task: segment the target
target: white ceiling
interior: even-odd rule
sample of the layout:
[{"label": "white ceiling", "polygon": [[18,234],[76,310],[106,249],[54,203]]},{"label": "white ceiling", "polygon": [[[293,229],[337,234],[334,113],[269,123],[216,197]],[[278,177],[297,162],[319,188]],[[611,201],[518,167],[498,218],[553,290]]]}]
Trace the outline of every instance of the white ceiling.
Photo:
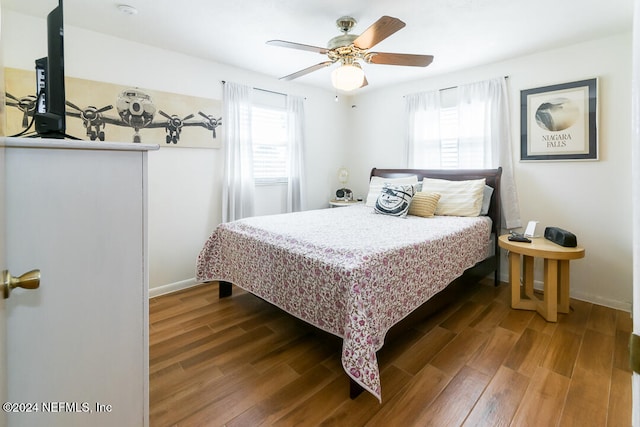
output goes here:
[{"label": "white ceiling", "polygon": [[[471,67],[632,30],[633,0],[303,0],[69,0],[64,0],[65,24],[83,28],[254,71],[278,78],[323,61],[326,57],[316,53],[265,45],[266,40],[277,39],[324,47],[330,38],[340,34],[334,23],[342,15],[352,16],[359,21],[352,33],[359,34],[383,15],[397,17],[407,23],[406,27],[375,46],[374,51],[435,55],[433,63],[426,68],[365,64],[364,69],[371,88]],[[43,17],[57,4],[57,0],[1,0],[3,9]],[[330,69],[325,68],[298,79],[302,83],[331,88]],[[138,14],[129,16],[118,11],[117,4],[127,4],[137,8]]]}]

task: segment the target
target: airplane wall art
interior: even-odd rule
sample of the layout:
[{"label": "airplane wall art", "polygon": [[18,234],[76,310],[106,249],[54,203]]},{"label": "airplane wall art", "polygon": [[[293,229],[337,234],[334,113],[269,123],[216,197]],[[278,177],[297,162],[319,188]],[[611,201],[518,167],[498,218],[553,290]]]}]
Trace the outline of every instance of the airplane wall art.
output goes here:
[{"label": "airplane wall art", "polygon": [[[122,141],[156,143],[162,146],[209,148],[220,148],[222,127],[221,104],[219,100],[182,95],[67,77],[65,81],[66,96],[67,134],[77,138],[95,141]],[[30,71],[5,68],[5,96],[7,123],[6,135],[14,135],[27,128],[35,110],[36,95],[34,91],[35,85],[35,73]]]}]

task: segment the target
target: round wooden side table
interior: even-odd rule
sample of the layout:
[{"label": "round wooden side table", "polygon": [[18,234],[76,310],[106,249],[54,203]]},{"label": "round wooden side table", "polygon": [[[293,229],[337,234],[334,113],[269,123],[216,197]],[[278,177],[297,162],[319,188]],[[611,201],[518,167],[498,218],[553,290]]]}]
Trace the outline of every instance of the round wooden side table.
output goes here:
[{"label": "round wooden side table", "polygon": [[[557,322],[557,313],[569,313],[570,270],[569,265],[570,260],[583,258],[586,254],[583,247],[563,247],[544,238],[531,238],[531,243],[511,241],[508,240],[509,235],[501,235],[499,239],[499,246],[508,250],[509,268],[509,274],[512,294],[511,305],[513,309],[534,310],[549,322]],[[544,259],[544,290],[543,301],[533,294],[533,269],[535,257]],[[522,299],[521,280],[521,268],[522,270],[522,282],[526,299]]]}]

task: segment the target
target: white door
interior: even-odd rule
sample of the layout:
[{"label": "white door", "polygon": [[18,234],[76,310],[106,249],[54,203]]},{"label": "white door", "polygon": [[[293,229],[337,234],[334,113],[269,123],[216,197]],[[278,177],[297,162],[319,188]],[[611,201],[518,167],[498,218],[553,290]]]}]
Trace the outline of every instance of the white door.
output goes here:
[{"label": "white door", "polygon": [[[6,402],[7,378],[6,352],[5,317],[5,300],[0,296],[0,404]],[[5,208],[4,203],[4,183],[6,182],[5,175],[5,165],[4,154],[5,150],[0,142],[0,272],[6,268],[5,255],[5,233],[4,226],[5,222],[4,217]],[[0,427],[6,427],[6,415],[4,411],[0,411]]]},{"label": "white door", "polygon": [[146,424],[147,363],[145,254],[146,248],[144,226],[146,191],[142,180],[146,167],[146,153],[130,151],[34,148],[30,147],[6,147],[4,172],[6,213],[6,263],[15,277],[37,267],[41,272],[40,288],[34,290],[14,289],[4,304],[7,349],[8,383],[6,399],[12,403],[6,420],[9,427],[36,426],[142,426]]},{"label": "white door", "polygon": [[[4,147],[4,84],[2,51],[0,42],[0,272],[7,269],[16,277],[34,268],[43,269],[43,282],[40,289],[27,291],[22,289],[13,290],[6,301],[0,288],[0,427],[45,426],[148,426],[148,337],[147,333],[148,293],[146,254],[146,156],[141,150],[104,152],[97,156],[77,150],[18,150]],[[0,3],[0,27],[2,20],[2,7]]]}]

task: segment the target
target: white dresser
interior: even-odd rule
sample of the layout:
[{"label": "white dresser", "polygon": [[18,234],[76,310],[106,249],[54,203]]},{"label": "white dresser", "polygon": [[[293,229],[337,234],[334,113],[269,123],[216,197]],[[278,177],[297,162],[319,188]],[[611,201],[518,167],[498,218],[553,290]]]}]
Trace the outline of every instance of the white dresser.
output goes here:
[{"label": "white dresser", "polygon": [[5,146],[7,267],[15,277],[31,269],[41,269],[41,288],[34,290],[14,289],[5,303],[7,333],[8,401],[39,405],[38,412],[8,414],[8,426],[148,426],[148,292],[147,225],[147,159],[149,151],[158,149],[157,145],[33,139],[5,138],[0,140]]}]

